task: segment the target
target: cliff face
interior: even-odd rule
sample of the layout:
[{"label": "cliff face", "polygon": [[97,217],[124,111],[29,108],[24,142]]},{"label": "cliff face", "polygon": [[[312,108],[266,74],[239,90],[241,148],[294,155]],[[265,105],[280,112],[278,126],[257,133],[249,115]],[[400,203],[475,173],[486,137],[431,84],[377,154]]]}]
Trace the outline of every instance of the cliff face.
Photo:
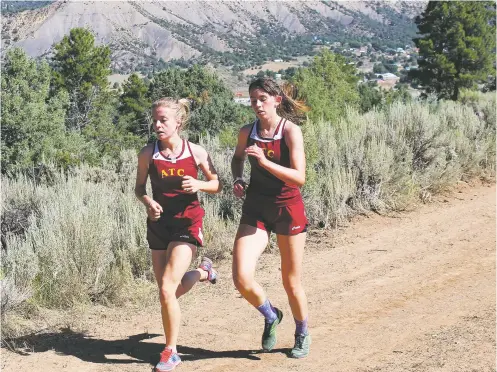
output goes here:
[{"label": "cliff face", "polygon": [[389,27],[395,32],[403,32],[402,28],[424,9],[426,2],[410,2],[406,1],[388,2],[378,1],[374,2],[290,1],[141,1],[56,1],[47,7],[4,16],[2,20],[2,40],[4,47],[21,46],[30,56],[40,56],[48,54],[53,44],[59,42],[73,27],[87,27],[93,31],[98,42],[110,44],[115,62],[136,64],[148,58],[161,58],[165,60],[197,57],[203,54],[222,52],[243,52],[248,42],[262,41],[276,36],[289,37],[300,35],[320,35],[340,32],[371,37],[381,37],[381,33]]}]

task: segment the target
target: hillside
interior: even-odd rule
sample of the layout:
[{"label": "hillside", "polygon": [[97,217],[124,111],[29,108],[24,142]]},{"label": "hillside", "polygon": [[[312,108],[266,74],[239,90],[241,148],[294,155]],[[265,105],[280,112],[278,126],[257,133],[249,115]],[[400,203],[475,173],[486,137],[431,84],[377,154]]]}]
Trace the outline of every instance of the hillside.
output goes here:
[{"label": "hillside", "polygon": [[426,2],[397,1],[352,2],[316,1],[296,2],[204,1],[200,2],[158,1],[137,2],[127,1],[64,1],[60,0],[41,8],[12,14],[4,12],[2,19],[2,42],[5,47],[20,46],[32,56],[47,56],[53,44],[57,42],[73,27],[89,27],[95,34],[98,42],[109,44],[113,52],[113,67],[115,71],[128,72],[140,67],[150,67],[170,61],[194,59],[198,62],[209,62],[245,68],[275,58],[287,59],[312,53],[312,43],[339,41],[371,41],[393,46],[403,46],[410,41],[415,32],[413,17],[422,11]]}]

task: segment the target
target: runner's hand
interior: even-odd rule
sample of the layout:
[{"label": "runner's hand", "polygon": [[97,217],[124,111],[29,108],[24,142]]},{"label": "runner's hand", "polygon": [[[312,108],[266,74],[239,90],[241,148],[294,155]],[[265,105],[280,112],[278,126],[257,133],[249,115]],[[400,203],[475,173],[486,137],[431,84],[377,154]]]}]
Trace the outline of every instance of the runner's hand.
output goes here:
[{"label": "runner's hand", "polygon": [[186,192],[192,194],[198,192],[200,188],[200,181],[190,176],[184,176],[183,178],[182,185],[182,189]]},{"label": "runner's hand", "polygon": [[153,221],[157,221],[160,217],[160,216],[163,211],[161,205],[154,200],[151,200],[147,208],[147,214],[150,220]]},{"label": "runner's hand", "polygon": [[265,155],[263,150],[256,145],[254,144],[255,145],[250,146],[245,149],[245,153],[249,156],[252,156],[256,158],[259,164],[259,165],[263,166],[264,163],[268,161]]},{"label": "runner's hand", "polygon": [[234,195],[238,198],[241,198],[245,196],[246,183],[242,180],[239,180],[235,182],[233,186],[233,191]]}]

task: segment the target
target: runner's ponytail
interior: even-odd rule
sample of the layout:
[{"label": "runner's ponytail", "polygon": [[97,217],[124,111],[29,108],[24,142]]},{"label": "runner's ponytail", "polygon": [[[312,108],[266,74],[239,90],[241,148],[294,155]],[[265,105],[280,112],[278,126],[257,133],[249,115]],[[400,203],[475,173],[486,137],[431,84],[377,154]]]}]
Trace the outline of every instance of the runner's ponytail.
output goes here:
[{"label": "runner's ponytail", "polygon": [[299,125],[305,120],[305,113],[309,111],[310,109],[303,100],[298,99],[298,90],[293,84],[286,82],[280,87],[274,79],[267,77],[262,78],[258,78],[251,83],[249,87],[249,92],[255,89],[260,89],[272,96],[281,96],[282,100],[280,105],[278,105],[277,110],[278,115]]}]

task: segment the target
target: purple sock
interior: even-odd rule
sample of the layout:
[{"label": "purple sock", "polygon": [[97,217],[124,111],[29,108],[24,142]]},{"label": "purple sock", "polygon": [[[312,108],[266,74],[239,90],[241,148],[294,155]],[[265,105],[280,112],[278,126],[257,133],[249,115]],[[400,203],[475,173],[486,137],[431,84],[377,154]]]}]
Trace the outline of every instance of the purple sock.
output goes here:
[{"label": "purple sock", "polygon": [[277,313],[274,307],[273,307],[268,299],[266,299],[266,300],[263,304],[258,307],[257,308],[257,309],[265,318],[267,321],[272,322],[277,319]]},{"label": "purple sock", "polygon": [[296,329],[295,334],[302,335],[307,335],[308,333],[308,318],[307,316],[304,320],[300,321],[294,318],[296,326]]}]

